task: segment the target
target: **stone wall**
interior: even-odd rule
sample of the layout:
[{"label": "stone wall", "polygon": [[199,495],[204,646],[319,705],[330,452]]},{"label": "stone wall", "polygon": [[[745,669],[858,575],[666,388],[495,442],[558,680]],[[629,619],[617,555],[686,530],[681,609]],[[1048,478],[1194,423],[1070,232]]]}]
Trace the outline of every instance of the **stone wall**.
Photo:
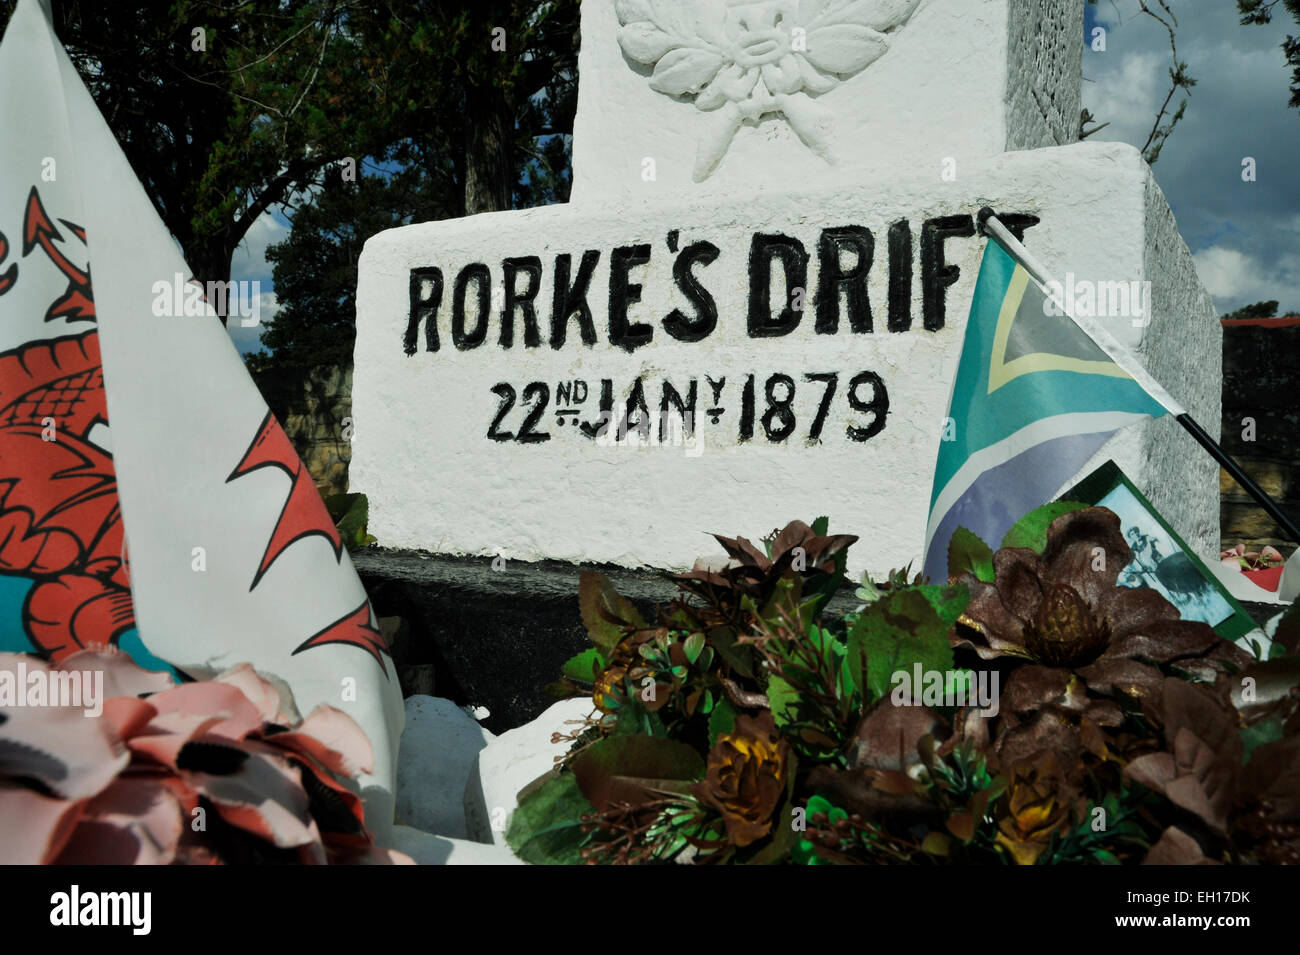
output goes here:
[{"label": "stone wall", "polygon": [[348,468],[351,456],[351,443],[344,439],[345,424],[351,421],[352,365],[296,370],[279,370],[254,374],[255,382],[306,464],[322,495],[342,493],[348,490]]},{"label": "stone wall", "polygon": [[[1250,475],[1295,520],[1300,520],[1300,402],[1295,398],[1300,379],[1296,356],[1300,351],[1300,317],[1224,322],[1222,445]],[[1269,543],[1288,555],[1297,543],[1286,538],[1270,517],[1225,473],[1221,472],[1221,537],[1226,546],[1244,542],[1250,550]],[[1253,436],[1248,428],[1253,420]]]}]

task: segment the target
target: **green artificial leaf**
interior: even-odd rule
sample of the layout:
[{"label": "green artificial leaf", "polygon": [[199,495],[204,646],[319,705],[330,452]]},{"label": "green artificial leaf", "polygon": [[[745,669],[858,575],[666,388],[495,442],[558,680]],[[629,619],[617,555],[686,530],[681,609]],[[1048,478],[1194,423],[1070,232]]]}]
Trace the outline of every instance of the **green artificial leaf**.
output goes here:
[{"label": "green artificial leaf", "polygon": [[618,593],[603,574],[583,570],[580,576],[579,597],[581,616],[594,645],[608,656],[623,637],[626,628],[642,628],[646,625],[632,603]]},{"label": "green artificial leaf", "polygon": [[692,746],[679,741],[636,734],[608,736],[583,749],[570,764],[579,788],[588,801],[599,809],[616,802],[637,805],[654,796],[654,789],[684,791],[684,787],[670,785],[674,782],[699,780],[705,773],[705,760]]},{"label": "green artificial leaf", "polygon": [[729,734],[733,731],[736,717],[736,712],[729,700],[720,697],[709,716],[708,722],[709,742],[710,748],[716,745],[717,739],[721,736]]},{"label": "green artificial leaf", "polygon": [[920,850],[930,855],[947,856],[950,850],[951,840],[944,834],[933,831],[925,836],[921,843]]},{"label": "green artificial leaf", "polygon": [[953,534],[948,547],[948,566],[950,578],[966,573],[973,573],[978,580],[989,583],[993,582],[995,578],[992,549],[976,535],[965,527],[959,526]]},{"label": "green artificial leaf", "polygon": [[773,675],[769,680],[766,691],[774,722],[778,729],[783,729],[798,721],[798,713],[800,696],[797,690],[781,677]]},{"label": "green artificial leaf", "polygon": [[755,675],[755,651],[752,645],[738,643],[736,634],[733,629],[720,627],[710,631],[708,637],[710,645],[715,649],[729,668],[746,678],[753,679]]},{"label": "green artificial leaf", "polygon": [[1007,533],[1002,540],[1001,547],[1025,547],[1041,554],[1045,547],[1048,527],[1056,518],[1073,511],[1091,506],[1085,503],[1059,501],[1043,505],[1022,517]]},{"label": "green artificial leaf", "polygon": [[705,638],[703,634],[696,632],[687,637],[683,644],[683,650],[689,663],[693,665],[700,656],[705,647]]},{"label": "green artificial leaf", "polygon": [[562,665],[562,672],[564,676],[574,680],[586,683],[594,683],[596,678],[605,666],[605,660],[596,648],[588,648],[571,658]]},{"label": "green artificial leaf", "polygon": [[368,515],[368,500],[364,494],[355,493],[329,495],[325,500],[327,510],[334,521],[342,542],[347,549],[352,550],[375,543],[377,539],[367,533]]},{"label": "green artificial leaf", "polygon": [[892,686],[891,676],[898,670],[910,670],[919,662],[923,670],[945,672],[953,668],[953,656],[948,635],[951,623],[946,616],[952,612],[950,602],[944,602],[945,617],[937,611],[922,588],[914,587],[891,592],[864,610],[849,633],[849,654],[852,661],[851,674],[871,703],[887,694]]},{"label": "green artificial leaf", "polygon": [[828,536],[829,516],[819,516],[810,525],[814,535],[819,536]]},{"label": "green artificial leaf", "polygon": [[614,731],[614,735],[621,736],[643,735],[658,738],[668,738],[667,729],[658,713],[649,712],[637,703],[619,709]]},{"label": "green artificial leaf", "polygon": [[971,597],[969,589],[964,585],[958,584],[948,586],[922,585],[911,588],[923,595],[939,617],[945,629],[952,627],[969,604]]},{"label": "green artificial leaf", "polygon": [[872,603],[879,599],[886,591],[879,589],[871,580],[869,574],[864,574],[861,585],[855,592],[854,597],[867,603]]},{"label": "green artificial leaf", "polygon": [[581,830],[581,815],[592,811],[593,807],[583,796],[573,774],[552,772],[540,785],[533,784],[520,793],[520,804],[513,814],[506,835],[506,841],[518,857],[531,864],[582,864],[580,849],[586,837]]}]

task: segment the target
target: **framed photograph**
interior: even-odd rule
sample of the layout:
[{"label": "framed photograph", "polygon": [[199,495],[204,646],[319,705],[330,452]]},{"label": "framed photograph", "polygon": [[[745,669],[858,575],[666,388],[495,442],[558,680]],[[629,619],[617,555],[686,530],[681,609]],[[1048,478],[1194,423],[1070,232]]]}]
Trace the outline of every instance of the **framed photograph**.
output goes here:
[{"label": "framed photograph", "polygon": [[1124,535],[1134,555],[1133,559],[1120,573],[1118,581],[1123,586],[1154,589],[1176,606],[1183,618],[1207,623],[1224,639],[1235,641],[1256,628],[1257,624],[1226,588],[1192,551],[1132,482],[1113,461],[1108,461],[1057,499],[1107,507],[1120,517]]}]

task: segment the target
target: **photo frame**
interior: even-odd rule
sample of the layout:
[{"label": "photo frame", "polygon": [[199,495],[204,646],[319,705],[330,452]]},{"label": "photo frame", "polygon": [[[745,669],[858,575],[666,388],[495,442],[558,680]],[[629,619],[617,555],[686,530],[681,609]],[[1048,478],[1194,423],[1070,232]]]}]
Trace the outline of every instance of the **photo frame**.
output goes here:
[{"label": "photo frame", "polygon": [[1211,626],[1224,639],[1234,642],[1259,627],[1242,605],[1185,542],[1113,460],[1106,462],[1073,487],[1058,497],[1058,501],[1072,501],[1110,508],[1120,516],[1126,541],[1134,552],[1134,560],[1120,572],[1119,583],[1129,586],[1153,588],[1177,607],[1185,619],[1201,620]]}]

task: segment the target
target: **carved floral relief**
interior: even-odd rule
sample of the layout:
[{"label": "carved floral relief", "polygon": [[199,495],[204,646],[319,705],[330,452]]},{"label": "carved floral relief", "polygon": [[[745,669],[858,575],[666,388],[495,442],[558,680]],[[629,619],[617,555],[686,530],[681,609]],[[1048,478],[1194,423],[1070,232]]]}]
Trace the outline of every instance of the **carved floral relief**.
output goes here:
[{"label": "carved floral relief", "polygon": [[743,124],[757,124],[764,116],[779,115],[810,150],[830,163],[831,112],[815,100],[887,52],[893,31],[908,21],[920,0],[618,0],[619,44],[628,59],[654,68],[649,80],[651,88],[668,96],[692,98],[697,109],[710,115],[710,122],[700,139],[693,176],[701,182],[714,172]]}]

